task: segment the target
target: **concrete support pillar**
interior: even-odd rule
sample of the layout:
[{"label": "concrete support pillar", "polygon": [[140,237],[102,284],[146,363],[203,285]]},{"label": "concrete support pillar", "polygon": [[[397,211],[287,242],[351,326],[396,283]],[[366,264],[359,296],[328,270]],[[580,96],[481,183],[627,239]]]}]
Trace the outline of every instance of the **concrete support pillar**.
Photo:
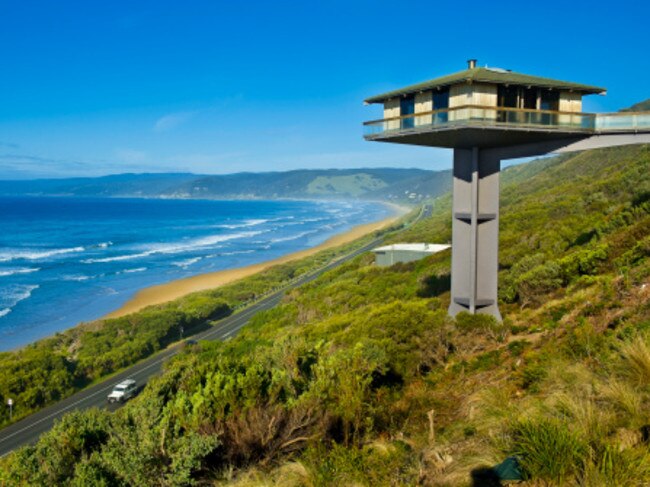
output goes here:
[{"label": "concrete support pillar", "polygon": [[497,300],[498,268],[499,186],[500,160],[489,152],[483,153],[478,149],[454,149],[453,182],[452,266],[451,279],[451,302],[448,313],[453,316],[462,311],[490,314],[501,321]]}]

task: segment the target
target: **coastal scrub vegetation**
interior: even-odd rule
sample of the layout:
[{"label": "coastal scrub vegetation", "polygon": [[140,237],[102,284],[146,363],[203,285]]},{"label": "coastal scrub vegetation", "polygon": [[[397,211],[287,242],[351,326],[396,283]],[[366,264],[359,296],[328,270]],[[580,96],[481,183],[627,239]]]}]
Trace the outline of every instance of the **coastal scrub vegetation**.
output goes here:
[{"label": "coastal scrub vegetation", "polygon": [[[0,482],[9,485],[228,485],[246,486],[407,485],[454,486],[499,485],[496,466],[508,460],[527,485],[634,486],[650,484],[650,147],[637,146],[594,151],[538,161],[505,170],[503,176],[499,285],[503,324],[483,315],[459,314],[455,320],[447,317],[450,252],[443,252],[417,262],[378,268],[366,253],[287,293],[280,306],[257,315],[241,333],[227,342],[203,342],[168,361],[163,374],[148,384],[142,394],[115,413],[94,409],[68,415],[34,445],[24,447],[0,461]],[[449,196],[437,199],[433,216],[390,238],[401,241],[447,241],[451,233]]]},{"label": "coastal scrub vegetation", "polygon": [[[14,399],[13,422],[18,420],[72,394],[94,382],[148,357],[187,336],[213,325],[218,325],[218,321],[274,290],[284,286],[290,282],[323,266],[338,257],[369,241],[378,233],[393,231],[404,223],[398,222],[393,226],[357,241],[334,249],[326,249],[313,256],[279,265],[240,281],[211,290],[197,293],[118,318],[104,319],[78,326],[14,351],[0,353],[0,403],[5,404],[8,397]],[[0,428],[10,423],[8,408],[0,408]]]}]

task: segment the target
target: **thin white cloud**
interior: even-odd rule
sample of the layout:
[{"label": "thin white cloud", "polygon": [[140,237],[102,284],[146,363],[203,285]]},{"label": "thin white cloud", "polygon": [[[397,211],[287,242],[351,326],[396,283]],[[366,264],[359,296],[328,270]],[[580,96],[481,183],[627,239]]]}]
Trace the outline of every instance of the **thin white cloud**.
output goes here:
[{"label": "thin white cloud", "polygon": [[174,129],[180,126],[190,120],[194,116],[196,112],[179,112],[166,115],[161,117],[154,123],[153,130],[155,132],[166,132]]},{"label": "thin white cloud", "polygon": [[125,149],[118,149],[115,151],[116,157],[119,161],[124,162],[128,164],[138,164],[146,162],[148,160],[148,156],[145,151],[137,150],[127,148]]},{"label": "thin white cloud", "polygon": [[141,165],[120,164],[117,172],[115,162],[98,159],[84,161],[65,158],[51,158],[30,154],[6,153],[0,153],[0,179],[21,179],[61,177],[96,176],[118,172],[136,171]]}]

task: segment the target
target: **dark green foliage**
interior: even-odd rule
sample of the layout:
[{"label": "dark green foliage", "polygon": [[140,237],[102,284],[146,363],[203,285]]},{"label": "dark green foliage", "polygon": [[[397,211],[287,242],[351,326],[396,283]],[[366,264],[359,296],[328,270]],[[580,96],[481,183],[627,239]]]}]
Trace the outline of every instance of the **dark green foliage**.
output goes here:
[{"label": "dark green foliage", "polygon": [[59,422],[55,424],[54,428],[43,436],[37,445],[27,447],[18,451],[11,459],[14,467],[8,470],[12,473],[6,478],[9,482],[28,485],[60,485],[75,474],[75,467],[79,459],[87,457],[99,449],[107,440],[109,436],[110,415],[106,412],[92,409],[84,412],[74,412],[67,415]]},{"label": "dark green foliage", "polygon": [[435,274],[424,278],[421,282],[421,286],[418,292],[418,296],[426,298],[427,297],[435,297],[449,291],[451,286],[451,276],[448,272],[444,274],[440,275]]},{"label": "dark green foliage", "polygon": [[507,348],[510,353],[514,356],[517,357],[521,355],[529,343],[525,340],[516,340],[508,344]]},{"label": "dark green foliage", "polygon": [[465,312],[461,312],[456,317],[456,326],[460,332],[477,332],[488,335],[495,334],[503,331],[504,327],[501,323],[497,322],[495,318],[490,315],[482,314],[472,314]]},{"label": "dark green foliage", "polygon": [[478,371],[483,371],[490,370],[500,365],[501,361],[501,352],[498,350],[494,350],[478,355],[469,365],[468,370],[473,372]]},{"label": "dark green foliage", "polygon": [[533,392],[538,391],[540,382],[546,377],[547,373],[546,363],[536,361],[530,361],[522,370],[520,374],[521,376],[521,385],[524,389],[528,389]]}]

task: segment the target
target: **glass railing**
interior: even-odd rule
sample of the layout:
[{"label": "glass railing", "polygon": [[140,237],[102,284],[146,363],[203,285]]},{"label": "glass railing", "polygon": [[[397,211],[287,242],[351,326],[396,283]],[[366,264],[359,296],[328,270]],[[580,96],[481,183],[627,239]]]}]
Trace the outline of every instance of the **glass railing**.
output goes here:
[{"label": "glass railing", "polygon": [[619,112],[621,113],[603,114],[596,115],[595,124],[595,128],[598,132],[621,131],[646,131],[650,130],[650,112]]},{"label": "glass railing", "polygon": [[650,131],[650,112],[640,113],[589,114],[589,113],[564,112],[496,107],[472,106],[461,106],[448,109],[416,113],[404,116],[384,119],[364,123],[364,135],[371,136],[401,132],[407,133],[465,126],[481,126],[523,128],[586,132],[631,131],[639,130]]}]

